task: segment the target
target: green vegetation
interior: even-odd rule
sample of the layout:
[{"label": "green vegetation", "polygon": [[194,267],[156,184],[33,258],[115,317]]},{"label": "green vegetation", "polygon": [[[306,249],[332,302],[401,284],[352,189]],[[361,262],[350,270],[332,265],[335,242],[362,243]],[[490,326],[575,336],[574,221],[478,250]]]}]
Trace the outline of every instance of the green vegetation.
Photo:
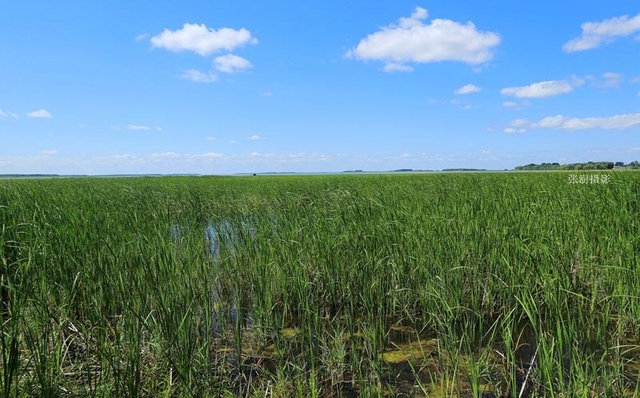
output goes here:
[{"label": "green vegetation", "polygon": [[[589,162],[585,163],[580,163],[566,164],[552,163],[530,164],[523,166],[517,166],[514,170],[526,171],[549,170],[609,170],[614,168],[614,166],[625,167],[623,162],[617,162],[615,166],[613,162]],[[628,165],[628,168],[637,168],[633,166],[637,162],[633,162]]]},{"label": "green vegetation", "polygon": [[5,180],[0,185],[0,396],[188,397],[193,396],[305,397],[370,396],[547,397],[640,396],[640,174],[609,172],[608,184],[570,184],[569,173],[469,173],[295,176]]},{"label": "green vegetation", "polygon": [[610,170],[615,168],[636,169],[640,169],[640,162],[636,161],[629,162],[628,164],[619,161],[617,162],[596,162],[578,163],[566,164],[552,163],[530,164],[523,166],[517,166],[514,170],[523,171],[538,171],[542,170],[546,171],[551,170]]}]

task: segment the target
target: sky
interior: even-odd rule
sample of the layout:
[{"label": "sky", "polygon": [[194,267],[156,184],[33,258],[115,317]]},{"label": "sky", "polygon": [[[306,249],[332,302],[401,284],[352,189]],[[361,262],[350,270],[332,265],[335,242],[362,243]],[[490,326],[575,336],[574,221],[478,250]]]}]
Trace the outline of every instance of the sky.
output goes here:
[{"label": "sky", "polygon": [[114,174],[177,173],[222,174],[274,172],[338,172],[358,169],[376,171],[403,169],[438,170],[448,168],[510,169],[520,165],[545,162],[628,161],[640,160],[640,4],[635,0],[611,0],[606,2],[560,1],[360,1],[206,1],[0,0],[0,174],[29,173],[80,174]]}]

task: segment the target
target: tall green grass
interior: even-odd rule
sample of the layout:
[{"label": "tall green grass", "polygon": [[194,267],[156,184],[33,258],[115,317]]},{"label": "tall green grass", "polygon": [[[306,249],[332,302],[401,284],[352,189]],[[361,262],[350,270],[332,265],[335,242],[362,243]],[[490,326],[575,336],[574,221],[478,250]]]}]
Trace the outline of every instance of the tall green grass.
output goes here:
[{"label": "tall green grass", "polygon": [[[640,174],[612,172],[609,184],[570,184],[567,173],[531,173],[252,177],[0,180],[0,324],[1,388],[3,396],[400,396],[640,396]],[[414,352],[404,360],[390,361],[388,355],[403,346],[391,330],[399,325],[409,330]]]}]

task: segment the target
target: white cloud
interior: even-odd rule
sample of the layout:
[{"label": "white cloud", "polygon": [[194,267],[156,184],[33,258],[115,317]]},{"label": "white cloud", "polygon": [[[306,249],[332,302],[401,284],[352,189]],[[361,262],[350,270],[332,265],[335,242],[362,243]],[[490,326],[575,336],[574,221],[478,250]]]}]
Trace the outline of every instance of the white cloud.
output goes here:
[{"label": "white cloud", "polygon": [[140,34],[135,37],[135,41],[138,42],[142,41],[146,39],[150,36],[148,33],[142,33],[144,34]]},{"label": "white cloud", "polygon": [[567,119],[565,116],[561,115],[546,117],[535,123],[530,126],[533,128],[557,128],[563,125],[563,124]]},{"label": "white cloud", "polygon": [[515,102],[509,101],[503,103],[503,107],[509,108],[512,107],[517,107],[519,104]]},{"label": "white cloud", "polygon": [[160,153],[156,154],[152,154],[150,155],[151,159],[156,160],[160,160],[177,159],[181,157],[182,156],[174,152],[169,151],[169,152]]},{"label": "white cloud", "polygon": [[603,74],[602,80],[592,76],[587,76],[586,79],[591,81],[593,86],[603,88],[612,88],[619,87],[622,82],[623,75],[619,73],[607,72]]},{"label": "white cloud", "polygon": [[27,114],[28,117],[35,118],[51,118],[52,116],[47,110],[41,109],[39,110],[33,111]]},{"label": "white cloud", "polygon": [[423,63],[446,61],[459,61],[474,65],[480,64],[491,60],[493,56],[492,49],[500,43],[500,37],[492,32],[484,32],[477,30],[475,25],[470,21],[464,24],[445,19],[434,19],[428,24],[422,23],[428,16],[428,11],[418,6],[410,17],[400,18],[398,25],[392,24],[385,27],[361,40],[357,46],[349,50],[345,55],[359,60],[379,60],[385,62],[384,70],[388,72],[395,71],[409,71],[408,62]]},{"label": "white cloud", "polygon": [[212,29],[203,24],[195,24],[185,23],[182,28],[174,31],[166,29],[161,33],[149,39],[154,47],[166,49],[173,52],[186,51],[192,51],[202,56],[206,56],[222,50],[232,51],[234,49],[249,44],[255,44],[259,41],[252,36],[251,32],[244,28],[237,30],[229,28],[222,28],[218,30]]},{"label": "white cloud", "polygon": [[254,141],[260,140],[263,138],[260,136],[255,134],[250,136],[249,135],[248,139]]},{"label": "white cloud", "polygon": [[416,8],[410,17],[402,17],[399,19],[400,27],[405,29],[409,29],[413,27],[419,26],[423,23],[421,21],[428,18],[428,11],[421,7],[416,7]]},{"label": "white cloud", "polygon": [[6,111],[6,112],[1,109],[0,110],[0,118],[7,118],[18,119],[19,117],[18,115],[12,112]]},{"label": "white cloud", "polygon": [[156,126],[155,129],[156,131],[161,132],[164,130],[162,127],[160,127]]},{"label": "white cloud", "polygon": [[501,89],[501,94],[507,96],[514,96],[520,98],[541,98],[564,94],[571,92],[576,87],[580,86],[584,81],[580,79],[574,79],[574,81],[570,82],[566,80],[561,80],[543,81],[526,86],[514,87],[509,87]]},{"label": "white cloud", "polygon": [[595,129],[612,130],[625,130],[636,126],[640,126],[640,113],[623,114],[606,117],[595,117],[583,118],[569,117],[562,115],[558,115],[546,117],[536,122],[531,123],[527,122],[517,122],[519,119],[511,122],[511,126],[515,126],[516,121],[519,125],[530,128],[547,129],[557,129],[571,131]]},{"label": "white cloud", "polygon": [[410,72],[414,70],[411,66],[399,63],[389,62],[384,65],[383,70],[385,72]]},{"label": "white cloud", "polygon": [[180,78],[191,81],[195,82],[204,83],[209,83],[217,81],[217,77],[214,73],[206,72],[202,72],[198,70],[194,69],[190,69],[181,74]]},{"label": "white cloud", "polygon": [[510,122],[511,127],[512,126],[515,127],[519,127],[524,126],[529,124],[529,121],[525,119],[516,119]]},{"label": "white cloud", "polygon": [[208,152],[210,153],[206,153],[198,155],[191,155],[190,157],[194,159],[213,160],[224,159],[225,155],[220,153]]},{"label": "white cloud", "polygon": [[468,84],[454,91],[455,94],[467,94],[479,92],[481,91],[481,88],[472,84]]},{"label": "white cloud", "polygon": [[56,150],[42,150],[41,149],[40,154],[45,155],[54,155],[58,153],[58,151]]},{"label": "white cloud", "polygon": [[563,49],[566,52],[571,52],[582,51],[599,47],[600,45],[609,43],[619,38],[631,35],[640,31],[640,13],[632,18],[627,15],[608,19],[598,22],[589,22],[582,24],[582,36],[571,40],[564,44]]},{"label": "white cloud", "polygon": [[239,56],[232,54],[227,54],[227,55],[215,57],[214,64],[215,69],[221,72],[228,73],[234,73],[249,69],[253,66],[248,60]]},{"label": "white cloud", "polygon": [[207,139],[205,140],[210,141],[215,141],[216,139],[216,138],[212,136],[209,136],[205,138]]},{"label": "white cloud", "polygon": [[148,126],[144,125],[133,125],[131,124],[127,126],[128,131],[129,130],[140,131],[148,131],[152,129]]}]

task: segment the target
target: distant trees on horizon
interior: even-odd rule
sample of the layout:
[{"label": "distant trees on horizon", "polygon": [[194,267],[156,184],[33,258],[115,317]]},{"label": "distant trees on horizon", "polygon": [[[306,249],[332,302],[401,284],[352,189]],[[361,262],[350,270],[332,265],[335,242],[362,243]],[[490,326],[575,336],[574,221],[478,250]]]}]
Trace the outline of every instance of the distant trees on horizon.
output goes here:
[{"label": "distant trees on horizon", "polygon": [[640,169],[640,162],[636,161],[633,161],[627,164],[621,161],[615,162],[590,162],[583,163],[576,163],[566,164],[552,163],[530,164],[522,166],[517,166],[515,170],[523,171],[540,170],[610,170],[616,168]]}]

